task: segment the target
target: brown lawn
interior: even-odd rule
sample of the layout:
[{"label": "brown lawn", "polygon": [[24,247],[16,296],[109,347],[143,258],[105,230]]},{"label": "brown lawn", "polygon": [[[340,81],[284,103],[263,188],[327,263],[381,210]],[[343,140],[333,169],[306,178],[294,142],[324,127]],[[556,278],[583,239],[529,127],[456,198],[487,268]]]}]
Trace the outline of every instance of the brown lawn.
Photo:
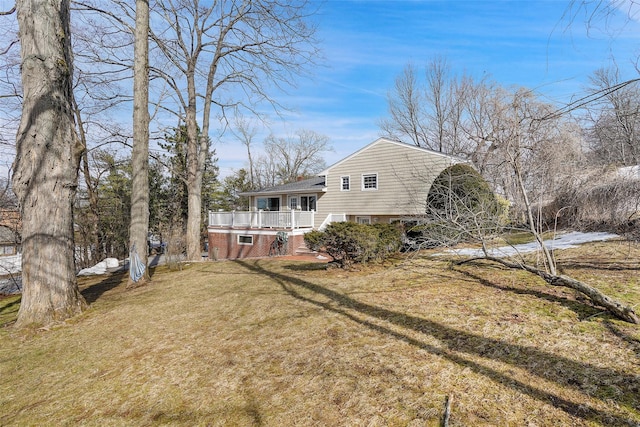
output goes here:
[{"label": "brown lawn", "polygon": [[[364,266],[358,271],[325,270],[325,264],[283,259],[195,263],[180,271],[154,270],[152,285],[127,291],[125,277],[115,275],[80,280],[90,307],[83,315],[45,331],[16,331],[11,327],[19,305],[16,297],[0,299],[0,425],[335,426],[440,426],[446,399],[451,399],[450,426],[640,426],[640,327],[616,320],[565,288],[551,288],[531,275],[480,263],[451,268],[447,259],[432,259],[427,252],[379,265]],[[606,242],[556,253],[567,272],[640,310],[640,248],[624,242]]]}]

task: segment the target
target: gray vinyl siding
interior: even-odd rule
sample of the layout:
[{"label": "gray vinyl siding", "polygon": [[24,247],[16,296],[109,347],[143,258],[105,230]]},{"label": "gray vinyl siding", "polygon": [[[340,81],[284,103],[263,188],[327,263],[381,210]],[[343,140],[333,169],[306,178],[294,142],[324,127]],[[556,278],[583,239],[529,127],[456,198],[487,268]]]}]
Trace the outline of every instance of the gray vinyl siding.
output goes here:
[{"label": "gray vinyl siding", "polygon": [[[408,145],[381,139],[326,170],[326,193],[318,204],[318,213],[316,219],[317,227],[329,213],[344,213],[350,216],[396,216],[420,214],[424,212],[426,199],[432,182],[444,169],[458,162],[456,159]],[[363,174],[377,174],[377,190],[362,190]],[[350,176],[350,191],[341,191],[341,176]]]}]

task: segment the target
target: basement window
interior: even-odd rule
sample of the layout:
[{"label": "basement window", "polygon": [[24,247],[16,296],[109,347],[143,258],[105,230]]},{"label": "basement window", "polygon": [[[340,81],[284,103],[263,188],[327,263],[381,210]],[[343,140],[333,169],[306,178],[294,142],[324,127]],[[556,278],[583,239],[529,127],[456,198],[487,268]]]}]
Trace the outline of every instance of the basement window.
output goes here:
[{"label": "basement window", "polygon": [[253,236],[251,235],[238,235],[237,237],[237,241],[239,245],[253,245]]}]

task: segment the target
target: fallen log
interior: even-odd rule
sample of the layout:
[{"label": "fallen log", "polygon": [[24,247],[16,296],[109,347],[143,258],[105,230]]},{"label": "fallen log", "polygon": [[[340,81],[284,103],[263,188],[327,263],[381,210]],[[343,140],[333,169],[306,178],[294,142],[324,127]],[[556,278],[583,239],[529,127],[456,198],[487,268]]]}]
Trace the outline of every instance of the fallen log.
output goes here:
[{"label": "fallen log", "polygon": [[546,282],[553,286],[560,286],[569,288],[577,291],[583,294],[594,304],[604,308],[612,314],[622,320],[635,324],[640,323],[640,319],[632,308],[617,301],[604,294],[597,289],[585,283],[565,275],[554,275],[527,264],[510,262],[500,258],[488,256],[477,257],[457,262],[456,265],[461,265],[476,260],[486,260],[498,263],[511,269],[523,269],[542,278]]}]

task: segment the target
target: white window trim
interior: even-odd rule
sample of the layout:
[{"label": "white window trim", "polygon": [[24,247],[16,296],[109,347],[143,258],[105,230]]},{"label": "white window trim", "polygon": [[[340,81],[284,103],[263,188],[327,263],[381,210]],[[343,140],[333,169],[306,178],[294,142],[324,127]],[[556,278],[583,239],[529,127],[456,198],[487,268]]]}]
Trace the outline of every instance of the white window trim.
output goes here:
[{"label": "white window trim", "polygon": [[[345,192],[350,191],[351,186],[351,182],[350,175],[340,176],[340,191],[344,191]],[[348,184],[349,184],[347,189],[344,189],[343,186],[344,182],[343,181],[344,177],[348,179]]]},{"label": "white window trim", "polygon": [[[377,191],[379,186],[378,177],[378,173],[363,173],[361,179],[361,190],[364,191]],[[367,176],[375,176],[376,182],[376,187],[374,188],[365,188],[365,177],[369,177]]]},{"label": "white window trim", "polygon": [[[254,242],[254,236],[252,235],[248,235],[238,234],[237,237],[237,244],[240,245],[248,245],[253,246]],[[241,237],[249,237],[251,241],[250,243],[242,242],[240,240]]]},{"label": "white window trim", "polygon": [[300,198],[298,195],[292,196],[291,195],[287,197],[287,205],[290,210],[292,209],[291,207],[291,203],[292,199],[296,199],[296,205],[294,209],[296,210],[300,210]]},{"label": "white window trim", "polygon": [[[355,222],[359,224],[372,224],[371,220],[371,216],[356,216],[355,218]],[[360,219],[363,219],[369,221],[367,222],[360,222]]]}]

